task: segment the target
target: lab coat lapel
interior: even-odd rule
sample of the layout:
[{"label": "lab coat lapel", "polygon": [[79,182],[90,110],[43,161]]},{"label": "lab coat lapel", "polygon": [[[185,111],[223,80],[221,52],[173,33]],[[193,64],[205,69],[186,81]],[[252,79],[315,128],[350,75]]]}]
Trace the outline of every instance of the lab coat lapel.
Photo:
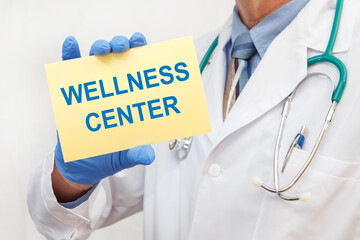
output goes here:
[{"label": "lab coat lapel", "polygon": [[[208,62],[208,64],[205,68],[203,73],[204,85],[204,89],[205,91],[212,131],[207,135],[213,144],[216,138],[223,123],[222,114],[222,106],[225,83],[226,73],[226,57],[224,48],[226,44],[229,40],[231,36],[231,29],[232,17],[230,17],[225,24],[219,36],[218,44],[216,48]],[[208,43],[209,46],[215,38]]]},{"label": "lab coat lapel", "polygon": [[[337,1],[321,0],[312,0],[305,8],[303,14],[303,23],[307,26],[302,35],[308,48],[322,52],[324,52],[327,46],[332,27],[333,20]],[[360,3],[358,0],[344,0],[344,1],[339,30],[333,52],[334,54],[339,53],[347,52],[350,47],[354,30],[354,26]]]},{"label": "lab coat lapel", "polygon": [[289,95],[302,79],[306,76],[307,68],[307,49],[302,40],[301,34],[304,30],[304,26],[299,19],[295,20],[272,42],[262,60],[244,88],[224,123],[221,129],[217,143],[221,142],[222,140],[235,131],[255,120],[278,104]]},{"label": "lab coat lapel", "polygon": [[[308,71],[307,67],[308,49],[324,52],[330,35],[336,4],[325,0],[311,0],[304,8],[287,28],[272,42],[262,60],[239,96],[229,115],[222,126],[214,147],[235,131],[251,123],[283,101],[301,82],[305,77]],[[333,53],[339,53],[348,51],[354,28],[354,21],[356,12],[353,8],[357,0],[346,0],[344,4],[342,17],[337,41]]]}]

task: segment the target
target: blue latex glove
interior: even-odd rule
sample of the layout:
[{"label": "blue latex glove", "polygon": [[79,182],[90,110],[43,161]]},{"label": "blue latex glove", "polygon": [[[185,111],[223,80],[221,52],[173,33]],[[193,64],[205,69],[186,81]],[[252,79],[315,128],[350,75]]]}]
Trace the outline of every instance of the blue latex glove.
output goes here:
[{"label": "blue latex glove", "polygon": [[[97,183],[104,178],[112,175],[124,169],[132,167],[139,164],[148,165],[154,161],[155,157],[155,153],[150,145],[139,146],[131,149],[79,160],[71,162],[65,163],[63,157],[60,141],[58,136],[58,141],[55,150],[55,163],[61,174],[69,180],[81,184],[91,185]],[[90,55],[94,55],[103,56],[111,52],[118,53],[124,52],[130,48],[146,45],[146,38],[140,33],[135,33],[129,40],[123,36],[116,36],[109,42],[102,40],[95,41],[90,50]],[[62,55],[62,60],[67,60],[81,57],[79,46],[75,38],[70,36],[65,39],[63,44]]]},{"label": "blue latex glove", "polygon": [[143,46],[147,44],[146,40],[143,34],[136,32],[138,33],[134,33],[132,37],[128,40],[125,36],[116,36],[109,42],[105,40],[98,40],[94,42],[89,53],[90,57],[91,55],[104,56],[111,52],[117,53],[121,53],[131,48]]}]

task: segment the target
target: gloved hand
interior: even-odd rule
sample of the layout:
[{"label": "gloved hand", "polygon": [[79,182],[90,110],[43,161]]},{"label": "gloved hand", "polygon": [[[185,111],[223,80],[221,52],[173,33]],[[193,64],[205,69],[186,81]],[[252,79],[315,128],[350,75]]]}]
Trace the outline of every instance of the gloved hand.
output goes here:
[{"label": "gloved hand", "polygon": [[[131,149],[79,160],[71,162],[65,163],[63,157],[60,141],[58,136],[58,141],[55,150],[55,164],[61,174],[69,180],[81,184],[90,185],[98,183],[102,179],[112,175],[124,169],[132,167],[139,164],[148,165],[154,161],[155,157],[155,153],[150,145],[139,146]],[[115,36],[109,43],[105,40],[96,40],[92,46],[89,54],[92,55],[103,56],[111,52],[118,53],[124,52],[130,48],[146,45],[146,38],[140,33],[135,33],[129,40],[123,36]],[[81,57],[79,46],[75,38],[70,36],[64,40],[62,51],[62,59],[67,60]]]}]

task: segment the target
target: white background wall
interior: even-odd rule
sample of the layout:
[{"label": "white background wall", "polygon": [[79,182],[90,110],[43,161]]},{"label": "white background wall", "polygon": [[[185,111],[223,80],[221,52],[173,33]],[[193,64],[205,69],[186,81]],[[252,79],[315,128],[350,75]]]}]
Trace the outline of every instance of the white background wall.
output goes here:
[{"label": "white background wall", "polygon": [[[143,33],[147,38],[149,43],[153,43],[190,35],[196,37],[222,26],[232,11],[235,0],[80,0],[0,0],[0,162],[0,239],[19,239],[24,240],[44,239],[36,230],[28,212],[26,202],[27,185],[31,171],[55,145],[56,136],[54,132],[56,128],[45,76],[44,64],[61,60],[62,41],[69,35],[73,35],[78,39],[83,55],[87,55],[92,42],[100,38],[110,40],[115,35],[121,34],[130,37],[133,32],[138,31]],[[142,215],[138,214],[110,227],[97,231],[92,235],[91,239],[142,239]]]}]

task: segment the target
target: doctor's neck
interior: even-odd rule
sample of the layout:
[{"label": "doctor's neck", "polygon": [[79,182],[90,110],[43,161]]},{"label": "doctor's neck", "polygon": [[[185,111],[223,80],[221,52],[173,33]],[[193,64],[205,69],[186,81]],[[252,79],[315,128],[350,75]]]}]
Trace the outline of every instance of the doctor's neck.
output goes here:
[{"label": "doctor's neck", "polygon": [[244,24],[249,30],[253,27],[268,15],[275,11],[287,3],[291,1],[292,0],[236,0],[236,5],[238,9],[240,17]]}]

